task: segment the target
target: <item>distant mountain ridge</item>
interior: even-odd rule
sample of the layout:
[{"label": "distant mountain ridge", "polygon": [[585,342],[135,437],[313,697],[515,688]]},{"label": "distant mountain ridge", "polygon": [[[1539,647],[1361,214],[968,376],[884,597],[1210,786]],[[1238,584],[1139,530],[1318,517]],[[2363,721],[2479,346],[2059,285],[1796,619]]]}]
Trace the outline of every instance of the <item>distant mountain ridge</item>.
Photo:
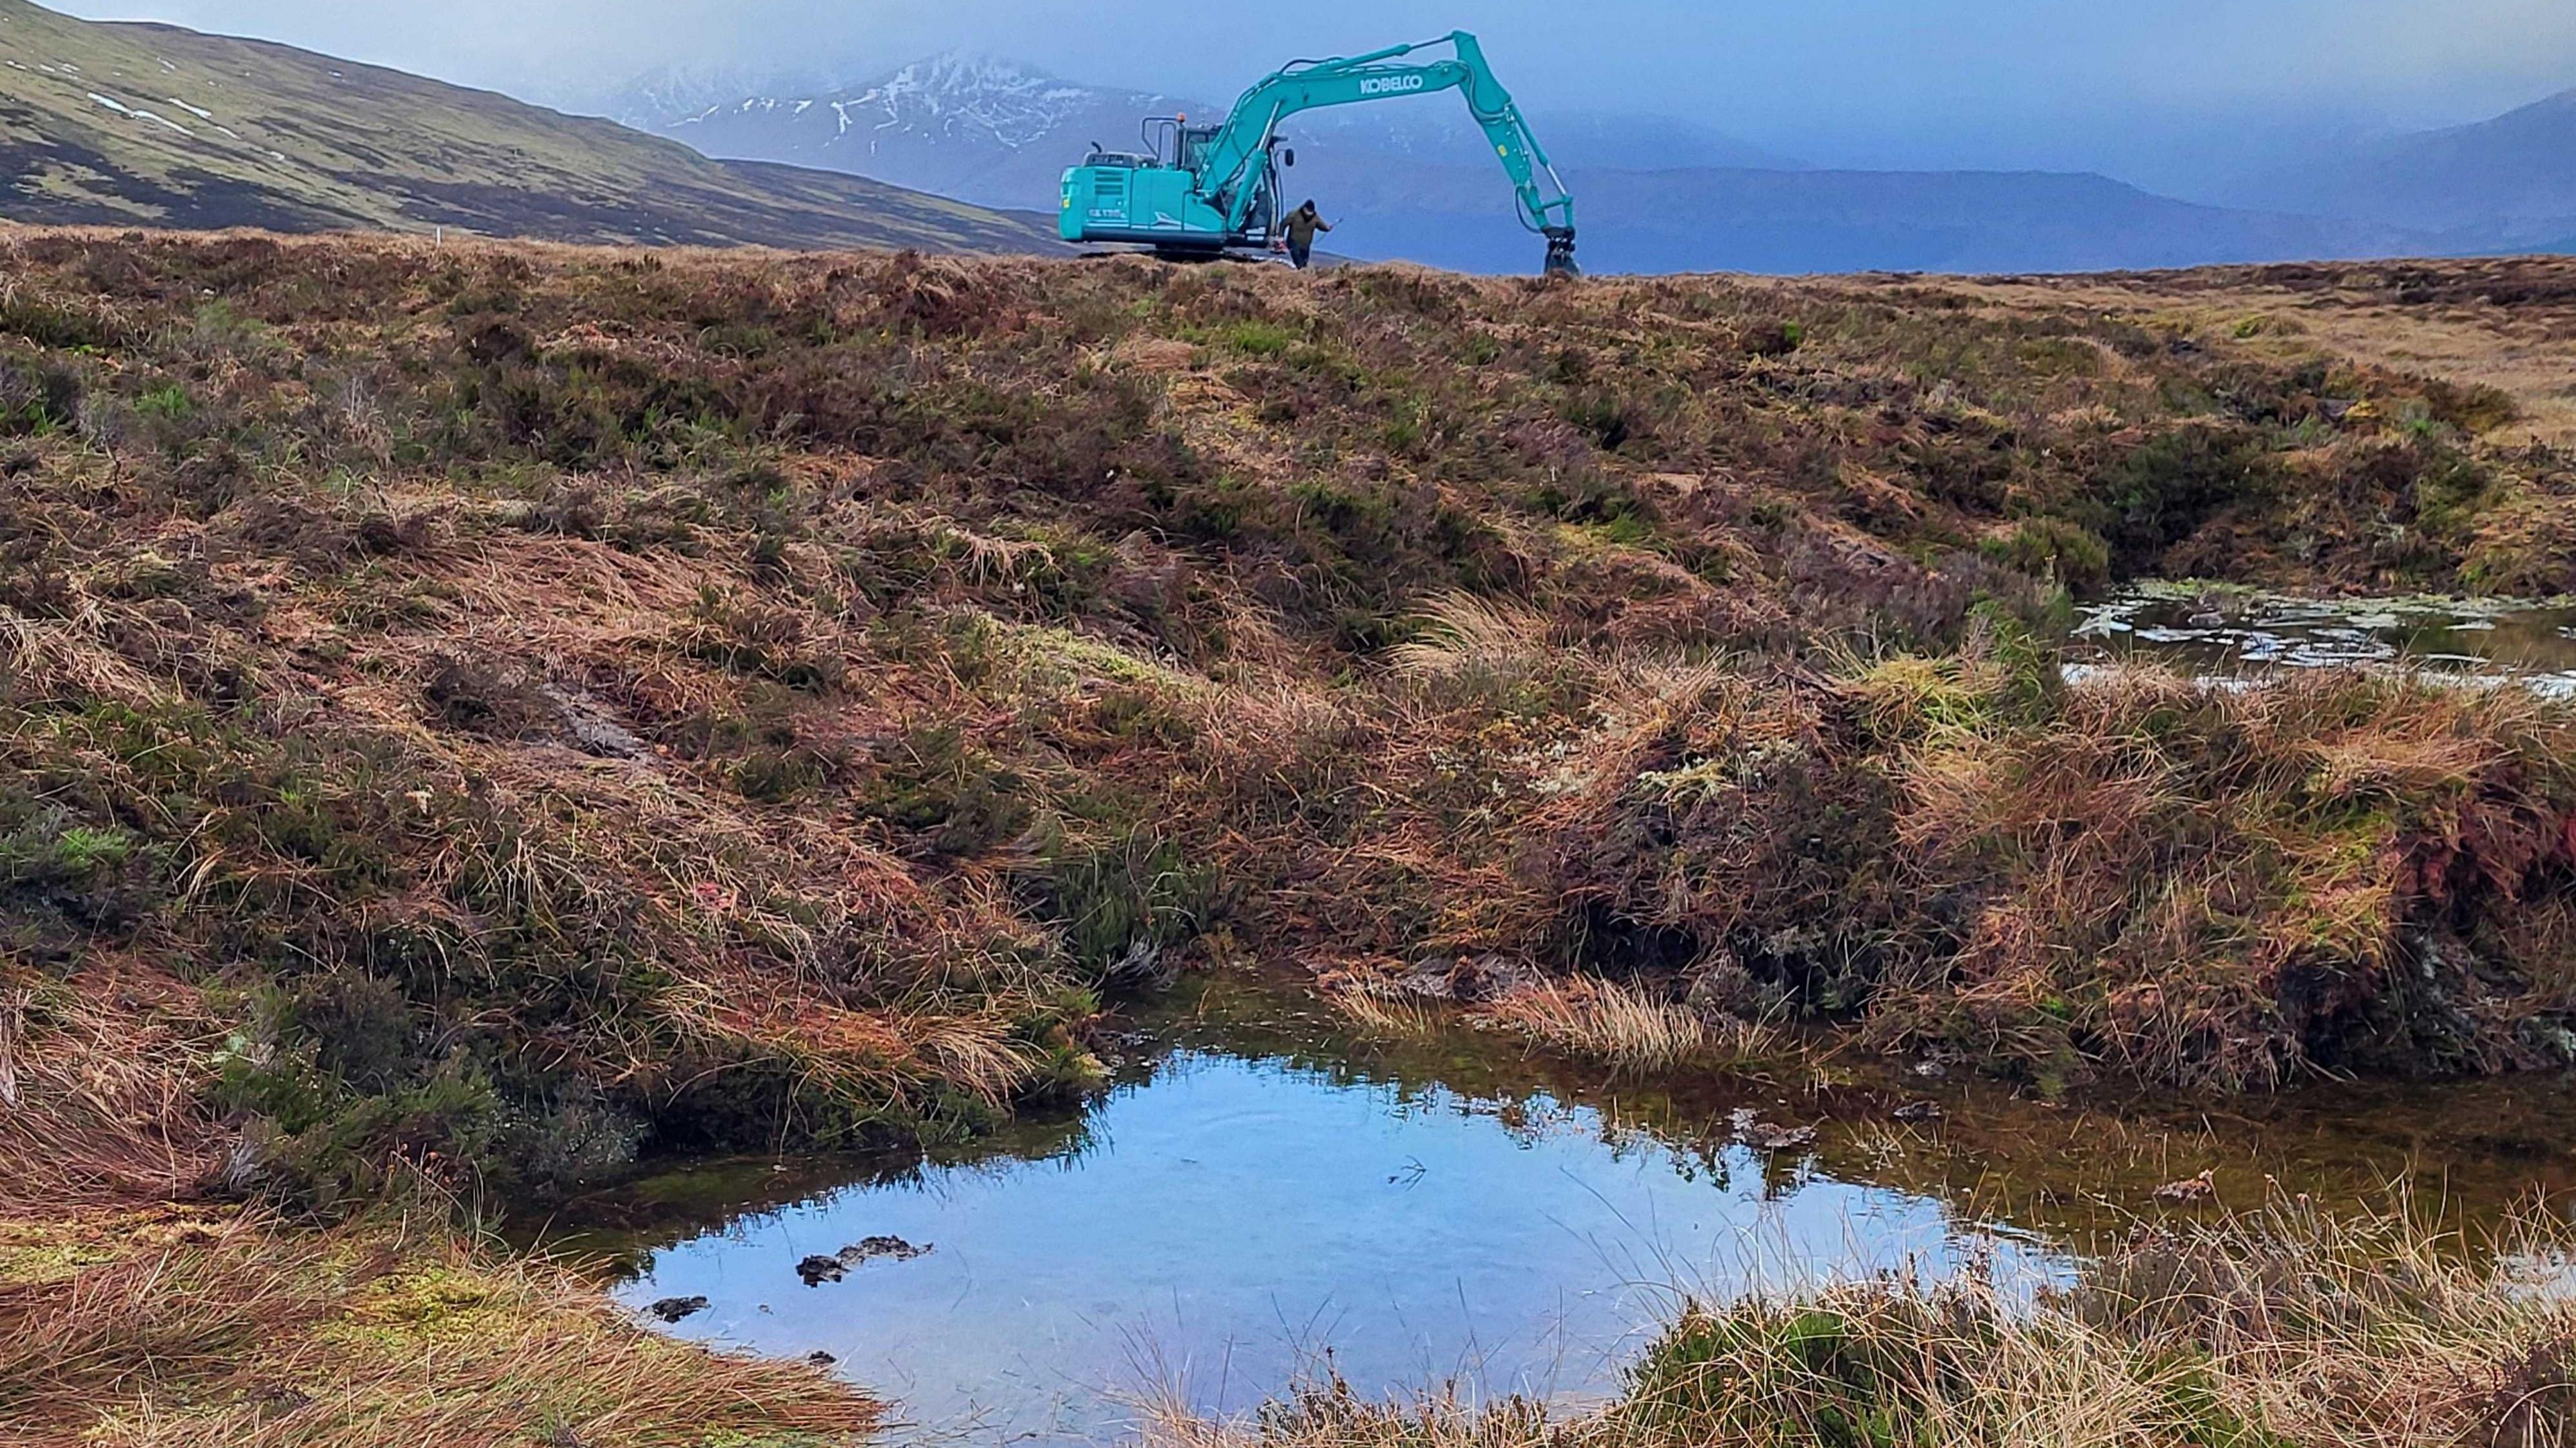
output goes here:
[{"label": "distant mountain ridge", "polygon": [[[1793,272],[1875,270],[2062,271],[2326,257],[2378,257],[2439,248],[2429,229],[2189,204],[2091,174],[1822,171],[1683,121],[1579,114],[1531,118],[1580,200],[1584,262],[1596,270]],[[1158,114],[1220,115],[1223,108],[1198,100],[1078,84],[1006,58],[951,52],[852,86],[800,93],[783,81],[742,95],[639,84],[621,117],[709,152],[837,168],[989,205],[1050,206],[1062,171],[1097,141],[1118,149],[1136,146],[1141,118]],[[1476,272],[1532,269],[1539,251],[1513,220],[1510,188],[1454,95],[1404,101],[1303,113],[1282,127],[1300,156],[1286,184],[1343,223],[1331,239],[1336,251],[1364,259],[1400,258]]]},{"label": "distant mountain ridge", "polygon": [[[1208,120],[1224,115],[1227,106],[1203,99],[1078,83],[1012,59],[952,50],[849,85],[815,85],[786,76],[744,86],[737,73],[676,81],[668,72],[642,78],[612,99],[608,113],[626,124],[685,142],[707,154],[826,167],[992,206],[1053,208],[1062,172],[1098,143],[1113,149],[1139,149],[1146,118],[1181,114]],[[1402,175],[1414,167],[1452,165],[1485,154],[1485,142],[1451,95],[1300,114],[1282,128],[1294,144],[1358,156],[1380,174]],[[1800,167],[1798,160],[1761,150],[1704,127],[1653,117],[1581,114],[1548,118],[1541,137],[1561,165]]]},{"label": "distant mountain ridge", "polygon": [[771,161],[828,169],[991,206],[1054,210],[1059,175],[1095,142],[1132,150],[1145,116],[1208,109],[1173,97],[1070,84],[1015,62],[963,51],[931,57],[866,80],[836,85],[772,78],[724,87],[720,80],[677,87],[650,77],[615,97],[610,113],[624,124],[685,143],[709,156]]},{"label": "distant mountain ridge", "polygon": [[843,174],[719,161],[601,120],[574,118],[507,98],[261,41],[216,37],[168,25],[79,21],[21,0],[0,0],[0,219],[39,223],[268,228],[282,230],[447,228],[568,241],[819,247],[878,246],[989,252],[1057,250],[1044,220],[1016,217]]},{"label": "distant mountain ridge", "polygon": [[2364,144],[2231,190],[2230,199],[2266,198],[2266,204],[2432,229],[2455,229],[2511,246],[2576,234],[2576,89],[2569,89],[2489,120]]},{"label": "distant mountain ridge", "polygon": [[[1581,260],[1593,271],[1786,273],[1896,271],[1979,273],[2134,270],[2281,259],[2372,258],[2422,254],[2426,238],[2401,228],[2323,218],[2250,212],[2178,201],[2090,173],[1694,170],[1585,172],[1576,180],[1584,221]],[[1345,249],[1361,255],[1431,261],[1483,272],[1534,267],[1540,246],[1514,223],[1509,195],[1479,171],[1460,169],[1435,186],[1417,181],[1400,193],[1327,170],[1308,178],[1339,201]]]},{"label": "distant mountain ridge", "polygon": [[[78,21],[22,0],[0,0],[0,221],[201,227],[458,229],[569,241],[1060,253],[1052,225],[1058,176],[1095,143],[1131,149],[1148,115],[1221,113],[1203,100],[1083,84],[1002,57],[951,51],[849,84],[718,67],[671,67],[628,86],[612,109],[626,126],[286,47],[158,25]],[[1689,122],[1642,116],[1542,113],[1532,117],[1581,201],[1584,261],[1595,269],[2060,271],[2532,249],[2576,252],[2576,89],[2481,123],[2349,148],[2202,206],[2084,173],[1822,171]],[[1341,253],[1489,272],[1530,270],[1536,247],[1513,222],[1508,189],[1454,95],[1301,114],[1285,128],[1302,161],[1287,183],[1344,223],[1331,242]]]}]

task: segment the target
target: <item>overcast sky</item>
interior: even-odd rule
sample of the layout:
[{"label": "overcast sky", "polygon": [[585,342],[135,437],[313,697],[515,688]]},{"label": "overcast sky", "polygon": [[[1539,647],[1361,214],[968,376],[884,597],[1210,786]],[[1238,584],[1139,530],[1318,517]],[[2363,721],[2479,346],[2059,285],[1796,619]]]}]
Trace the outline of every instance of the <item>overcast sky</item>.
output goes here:
[{"label": "overcast sky", "polygon": [[1223,100],[1278,63],[1302,55],[1345,53],[1464,27],[1480,31],[1504,79],[1535,105],[1685,114],[1781,151],[1842,165],[2088,167],[2172,187],[2195,170],[2316,134],[2430,126],[2485,117],[2576,84],[2576,0],[1259,0],[404,0],[47,0],[91,18],[148,18],[268,38],[564,104],[663,63],[835,68],[859,75],[954,46],[1012,55],[1072,78]]}]

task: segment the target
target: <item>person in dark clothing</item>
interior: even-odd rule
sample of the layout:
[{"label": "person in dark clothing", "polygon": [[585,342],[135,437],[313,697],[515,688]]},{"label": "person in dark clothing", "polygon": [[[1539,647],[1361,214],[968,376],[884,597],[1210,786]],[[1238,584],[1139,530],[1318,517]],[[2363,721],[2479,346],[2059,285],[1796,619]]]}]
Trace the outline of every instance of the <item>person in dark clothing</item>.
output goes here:
[{"label": "person in dark clothing", "polygon": [[1322,219],[1314,201],[1310,199],[1286,217],[1284,227],[1290,257],[1295,267],[1302,270],[1309,266],[1315,237],[1320,232],[1330,232],[1334,227]]}]

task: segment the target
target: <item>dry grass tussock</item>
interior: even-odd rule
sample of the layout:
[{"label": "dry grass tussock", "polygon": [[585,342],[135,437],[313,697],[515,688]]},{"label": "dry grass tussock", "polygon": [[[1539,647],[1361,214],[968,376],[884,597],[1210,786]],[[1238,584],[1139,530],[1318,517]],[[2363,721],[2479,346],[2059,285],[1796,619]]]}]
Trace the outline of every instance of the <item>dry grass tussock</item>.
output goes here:
[{"label": "dry grass tussock", "polygon": [[676,1448],[720,1442],[857,1443],[874,1427],[875,1409],[820,1369],[709,1353],[650,1333],[602,1301],[591,1283],[538,1262],[496,1263],[449,1242],[443,1221],[365,1225],[317,1235],[243,1218],[212,1219],[157,1245],[130,1246],[55,1274],[0,1275],[0,1443],[309,1448],[354,1444],[514,1445],[575,1442],[600,1448]]},{"label": "dry grass tussock", "polygon": [[[1898,837],[1944,885],[1981,887],[1986,902],[1954,964],[1959,1018],[2002,1030],[2052,1010],[2078,1024],[2089,1049],[2142,1076],[2262,1086],[2317,1060],[2368,1060],[2378,992],[2403,969],[2483,1028],[2460,1031],[2446,1049],[2489,1070],[2532,1048],[2516,1023],[2573,1005],[2564,913],[2576,853],[2567,749],[2576,739],[2564,711],[2516,690],[2461,690],[2382,680],[2304,679],[2257,691],[2203,689],[2149,674],[2117,675],[2072,691],[2044,723],[1937,728],[1903,750]],[[2474,962],[2503,966],[2523,988],[2499,990],[2475,977]]]},{"label": "dry grass tussock", "polygon": [[203,1000],[171,978],[110,960],[66,983],[4,974],[0,982],[0,1295],[0,1443],[173,1445],[510,1444],[558,1442],[659,1448],[733,1441],[858,1442],[875,1424],[875,1407],[820,1371],[711,1353],[654,1335],[601,1300],[592,1278],[535,1258],[501,1259],[461,1240],[429,1170],[406,1172],[402,1188],[420,1208],[401,1216],[386,1208],[329,1230],[222,1199],[221,1186],[256,1166],[235,1124],[214,1119],[202,1103],[204,1060],[223,1047]]},{"label": "dry grass tussock", "polygon": [[1534,610],[1453,591],[1430,600],[1425,610],[1425,625],[1415,638],[1388,651],[1387,661],[1397,672],[1421,678],[1501,681],[1519,678],[1552,656],[1546,646],[1549,619]]},{"label": "dry grass tussock", "polygon": [[1713,1019],[1687,1007],[1651,996],[1643,988],[1606,980],[1576,978],[1515,990],[1477,1009],[1472,1018],[1480,1024],[1521,1035],[1546,1049],[1627,1072],[1641,1073],[1744,1061],[1775,1052],[1781,1044],[1776,1032],[1759,1024],[1728,1017]]},{"label": "dry grass tussock", "polygon": [[1615,1404],[1591,1413],[1565,1413],[1524,1401],[1474,1402],[1455,1392],[1377,1404],[1330,1380],[1235,1423],[1166,1414],[1146,1435],[1159,1448],[1538,1448],[1703,1448],[1720,1443],[1812,1448],[1898,1443],[1943,1448],[2159,1448],[2176,1443],[2293,1445],[2297,1448],[2550,1448],[2576,1440],[2576,1308],[2562,1290],[2536,1290],[2530,1263],[2564,1263],[2570,1243],[2562,1224],[2473,1250],[2393,1218],[2334,1223],[2297,1203],[2213,1226],[2146,1231],[2035,1301],[1976,1274],[1941,1288],[1882,1280],[1686,1312],[1646,1354]]},{"label": "dry grass tussock", "polygon": [[1439,1018],[1423,1003],[1401,999],[1391,1000],[1365,990],[1343,989],[1330,992],[1328,998],[1333,1007],[1364,1034],[1383,1038],[1404,1039],[1429,1035],[1438,1028]]},{"label": "dry grass tussock", "polygon": [[230,1139],[200,1104],[202,1063],[214,1048],[216,1024],[193,995],[156,973],[107,960],[72,981],[56,981],[0,960],[0,1163],[0,1221],[38,1217],[73,1206],[120,1211],[184,1196],[220,1172]]}]

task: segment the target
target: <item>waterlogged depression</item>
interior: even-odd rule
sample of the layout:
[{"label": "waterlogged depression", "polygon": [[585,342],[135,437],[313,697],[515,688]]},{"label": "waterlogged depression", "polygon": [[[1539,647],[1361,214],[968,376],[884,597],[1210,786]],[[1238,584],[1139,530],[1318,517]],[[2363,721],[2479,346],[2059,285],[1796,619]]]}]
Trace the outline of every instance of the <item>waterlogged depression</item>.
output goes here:
[{"label": "waterlogged depression", "polygon": [[967,1153],[900,1160],[705,1163],[580,1206],[588,1244],[624,1254],[623,1302],[684,1312],[671,1332],[781,1357],[830,1354],[836,1370],[890,1401],[911,1439],[1110,1441],[1158,1397],[1216,1414],[1244,1412],[1326,1366],[1372,1397],[1457,1379],[1481,1392],[1521,1391],[1573,1402],[1604,1395],[1684,1293],[1707,1299],[1884,1269],[1938,1276],[1974,1266],[2031,1285],[2065,1272],[2081,1243],[2148,1218],[2255,1205],[2276,1191],[2385,1206],[2387,1183],[2411,1178],[2463,1217],[2576,1185],[2568,1143],[2576,1102],[2560,1082],[2298,1094],[2210,1116],[2205,1102],[2050,1105],[1902,1068],[1872,1083],[1620,1082],[1521,1055],[1491,1038],[1438,1029],[1406,1041],[1354,1039],[1330,1013],[1278,989],[1218,981],[1134,1040],[1117,1089],[1079,1118],[1022,1126]]},{"label": "waterlogged depression", "polygon": [[[2565,1080],[2311,1090],[2232,1105],[2223,1119],[2192,1102],[2039,1103],[1898,1068],[1867,1083],[1622,1082],[1519,1055],[1493,1038],[1436,1027],[1406,1040],[1367,1039],[1293,988],[1208,984],[1133,1036],[1116,1088],[1080,1116],[1024,1125],[958,1153],[896,1159],[702,1163],[580,1205],[578,1242],[620,1254],[623,1302],[674,1317],[671,1332],[774,1356],[828,1355],[835,1369],[889,1401],[912,1439],[1113,1441],[1159,1402],[1219,1415],[1242,1413],[1325,1370],[1372,1397],[1445,1383],[1573,1401],[1604,1397],[1678,1303],[1868,1272],[1993,1271],[2032,1285],[2066,1274],[2092,1234],[2304,1192],[2348,1210],[2386,1209],[2399,1182],[2455,1220],[2485,1219],[2576,1188],[2576,1093]],[[2328,666],[2381,668],[2576,696],[2576,607],[2446,599],[2322,601],[2161,585],[2115,598],[2083,620],[2071,672],[2139,660],[2239,682]]]},{"label": "waterlogged depression", "polygon": [[[1758,1282],[1797,1282],[1819,1265],[1948,1273],[1971,1255],[2020,1253],[2011,1239],[1967,1230],[1933,1198],[1839,1181],[1799,1154],[1717,1142],[1679,1147],[1545,1095],[1499,1100],[1343,1077],[1283,1060],[1187,1051],[1116,1092],[1061,1144],[980,1162],[931,1165],[766,1210],[652,1253],[621,1296],[633,1305],[704,1297],[710,1305],[676,1330],[788,1357],[826,1352],[925,1431],[1056,1439],[1111,1436],[1156,1396],[1218,1414],[1246,1410],[1325,1362],[1366,1394],[1450,1379],[1562,1399],[1605,1392],[1683,1292],[1724,1295]],[[909,1260],[876,1259],[808,1288],[796,1264],[875,1236],[927,1249]]]},{"label": "waterlogged depression", "polygon": [[2552,695],[2576,698],[2576,604],[2447,598],[2322,600],[2168,583],[2133,590],[2091,610],[2077,629],[2078,672],[2106,663],[2148,661],[2215,679],[2257,678],[2277,671],[2342,667],[2401,669],[2465,681],[2513,681]]}]

